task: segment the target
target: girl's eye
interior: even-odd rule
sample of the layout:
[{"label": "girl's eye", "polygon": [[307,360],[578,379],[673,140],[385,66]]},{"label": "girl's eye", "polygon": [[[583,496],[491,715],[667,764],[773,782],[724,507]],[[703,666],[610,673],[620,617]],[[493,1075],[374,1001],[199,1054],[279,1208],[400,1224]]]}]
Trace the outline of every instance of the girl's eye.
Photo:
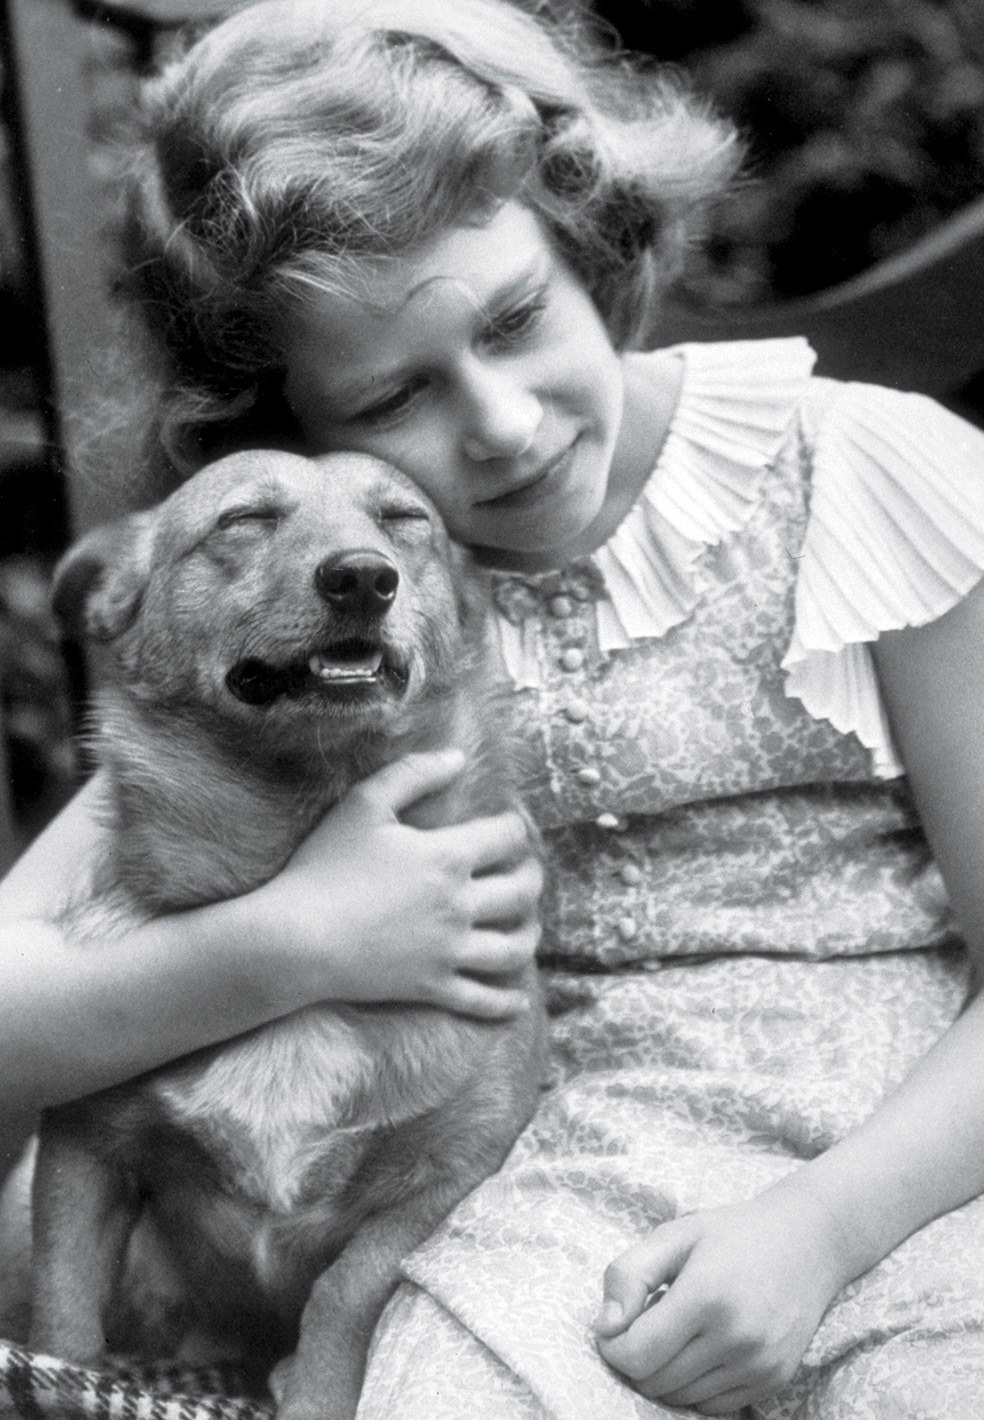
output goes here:
[{"label": "girl's eye", "polygon": [[357,413],[354,418],[361,422],[377,423],[396,418],[405,412],[413,403],[426,385],[426,381],[421,378],[407,383],[380,400]]},{"label": "girl's eye", "polygon": [[546,303],[544,299],[537,298],[521,304],[495,317],[488,327],[487,337],[490,342],[505,345],[517,343],[536,329],[544,312]]}]

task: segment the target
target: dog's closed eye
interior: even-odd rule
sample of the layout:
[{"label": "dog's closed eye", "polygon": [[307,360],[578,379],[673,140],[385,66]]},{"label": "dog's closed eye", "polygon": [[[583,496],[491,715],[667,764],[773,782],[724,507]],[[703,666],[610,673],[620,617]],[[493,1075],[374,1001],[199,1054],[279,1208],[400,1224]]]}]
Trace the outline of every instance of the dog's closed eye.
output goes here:
[{"label": "dog's closed eye", "polygon": [[408,504],[391,504],[384,507],[381,511],[381,517],[384,521],[399,520],[416,520],[429,521],[429,515],[426,510],[418,505]]},{"label": "dog's closed eye", "polygon": [[379,513],[379,521],[383,528],[392,531],[405,531],[410,532],[421,531],[430,527],[432,519],[426,510],[419,505],[407,504],[391,504],[382,508]]},{"label": "dog's closed eye", "polygon": [[242,505],[225,510],[217,518],[215,528],[220,531],[237,525],[253,523],[275,525],[280,521],[282,514],[280,509],[272,505]]}]

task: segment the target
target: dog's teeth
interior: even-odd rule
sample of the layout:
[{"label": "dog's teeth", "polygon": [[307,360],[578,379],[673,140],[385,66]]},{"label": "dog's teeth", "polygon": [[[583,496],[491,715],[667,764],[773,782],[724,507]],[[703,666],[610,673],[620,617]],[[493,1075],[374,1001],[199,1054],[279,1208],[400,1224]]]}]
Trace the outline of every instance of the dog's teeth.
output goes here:
[{"label": "dog's teeth", "polygon": [[382,664],[382,653],[378,652],[359,658],[332,660],[319,653],[315,653],[309,660],[309,668],[317,678],[327,681],[337,681],[359,679],[373,679],[378,673]]}]

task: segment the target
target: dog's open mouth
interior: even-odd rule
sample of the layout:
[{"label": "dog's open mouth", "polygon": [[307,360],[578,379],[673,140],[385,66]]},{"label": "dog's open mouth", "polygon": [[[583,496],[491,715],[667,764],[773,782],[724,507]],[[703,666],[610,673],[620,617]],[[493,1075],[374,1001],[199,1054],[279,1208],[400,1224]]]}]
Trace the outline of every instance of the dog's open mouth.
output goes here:
[{"label": "dog's open mouth", "polygon": [[318,649],[305,659],[279,666],[253,657],[238,661],[227,674],[226,683],[231,693],[246,704],[266,706],[281,697],[298,698],[315,692],[337,700],[361,699],[381,688],[400,694],[408,682],[406,669],[388,648],[375,641],[352,637],[339,640]]},{"label": "dog's open mouth", "polygon": [[332,685],[352,685],[375,683],[383,669],[383,649],[355,640],[351,640],[339,643],[325,650],[315,652],[309,659],[308,666],[312,674],[322,682]]}]

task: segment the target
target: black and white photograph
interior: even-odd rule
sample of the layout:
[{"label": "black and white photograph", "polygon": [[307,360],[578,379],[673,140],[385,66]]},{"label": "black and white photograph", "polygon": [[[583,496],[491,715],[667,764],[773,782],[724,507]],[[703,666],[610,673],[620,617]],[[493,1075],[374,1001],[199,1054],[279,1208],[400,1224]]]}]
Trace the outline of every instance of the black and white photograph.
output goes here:
[{"label": "black and white photograph", "polygon": [[984,6],[968,0],[0,0],[0,1420],[982,1420],[984,1387]]}]

